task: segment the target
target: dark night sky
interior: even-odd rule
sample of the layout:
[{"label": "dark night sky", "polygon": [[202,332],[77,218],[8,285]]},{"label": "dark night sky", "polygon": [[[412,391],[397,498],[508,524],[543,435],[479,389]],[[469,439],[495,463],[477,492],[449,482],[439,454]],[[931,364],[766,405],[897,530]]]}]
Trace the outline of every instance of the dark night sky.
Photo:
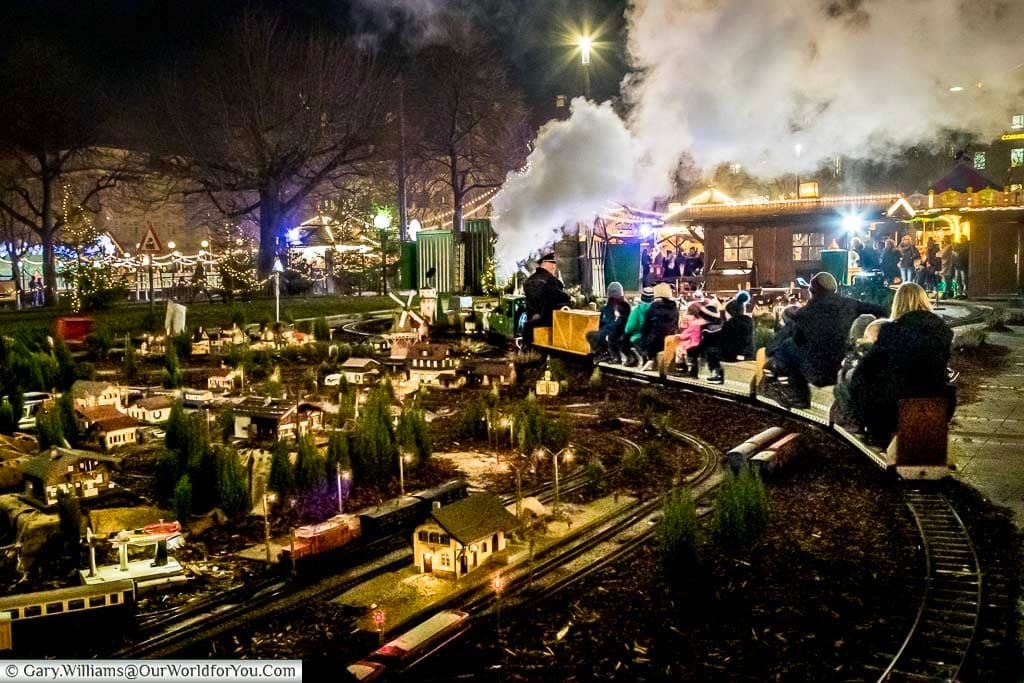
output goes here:
[{"label": "dark night sky", "polygon": [[[194,50],[216,40],[233,14],[252,5],[254,0],[7,0],[0,11],[0,45],[10,45],[20,37],[31,36],[64,44],[68,51],[106,78],[110,87],[131,91],[155,77],[161,68],[187,56]],[[604,23],[601,57],[592,70],[592,93],[597,100],[614,96],[625,69],[622,53],[625,0],[463,0],[472,10],[476,22],[496,38],[527,98],[538,114],[547,114],[556,94],[578,95],[582,91],[578,62],[568,60],[573,48],[565,44],[566,28],[586,22],[593,26]],[[262,4],[281,9],[291,22],[325,25],[346,34],[368,32],[380,34],[385,45],[401,33],[383,12],[368,12],[355,0],[261,0]]]}]

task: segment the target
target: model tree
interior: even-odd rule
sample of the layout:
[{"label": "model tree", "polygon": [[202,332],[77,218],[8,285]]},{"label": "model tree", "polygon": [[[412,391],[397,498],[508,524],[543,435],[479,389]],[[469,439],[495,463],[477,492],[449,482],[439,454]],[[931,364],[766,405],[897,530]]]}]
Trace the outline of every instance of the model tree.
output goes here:
[{"label": "model tree", "polygon": [[79,559],[79,551],[83,518],[77,497],[60,488],[57,494],[59,529],[62,540],[65,556],[72,558],[73,565],[77,568]]},{"label": "model tree", "polygon": [[394,474],[397,469],[397,454],[391,417],[392,398],[387,386],[382,385],[372,389],[355,425],[352,452],[351,451],[354,474],[360,481],[379,486],[384,485]]},{"label": "model tree", "polygon": [[177,520],[183,525],[187,524],[191,516],[193,501],[192,483],[187,473],[179,479],[174,489],[172,504],[172,509]]},{"label": "model tree", "polygon": [[283,497],[290,495],[293,491],[295,486],[293,469],[287,444],[279,441],[274,446],[272,452],[271,468],[269,480],[269,487]]},{"label": "model tree", "polygon": [[244,513],[250,507],[248,478],[245,469],[240,463],[236,451],[232,448],[217,448],[216,454],[218,469],[217,485],[219,506],[227,515],[234,517]]}]

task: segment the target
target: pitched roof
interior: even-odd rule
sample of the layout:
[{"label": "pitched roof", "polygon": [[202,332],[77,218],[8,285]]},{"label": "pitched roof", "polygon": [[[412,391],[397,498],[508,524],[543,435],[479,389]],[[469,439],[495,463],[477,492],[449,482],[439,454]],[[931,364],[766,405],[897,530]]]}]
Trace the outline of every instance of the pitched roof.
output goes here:
[{"label": "pitched roof", "polygon": [[84,380],[76,380],[73,384],[70,390],[73,398],[76,398],[87,395],[94,395],[103,393],[114,386],[108,382]]},{"label": "pitched roof", "polygon": [[519,522],[515,516],[508,512],[497,497],[490,493],[479,493],[432,511],[432,517],[447,533],[464,546],[500,531],[509,531],[519,527]]},{"label": "pitched roof", "polygon": [[504,377],[510,376],[514,371],[514,365],[512,362],[500,361],[481,361],[473,364],[470,368],[472,372],[478,375],[484,375]]},{"label": "pitched roof", "polygon": [[173,406],[174,401],[172,397],[164,395],[165,396],[155,396],[142,399],[137,401],[133,406],[148,410],[157,410]]},{"label": "pitched roof", "polygon": [[134,418],[124,415],[117,415],[119,416],[95,420],[92,425],[92,429],[104,432],[109,432],[139,427],[140,423]]},{"label": "pitched roof", "polygon": [[931,187],[935,192],[940,193],[951,189],[958,192],[967,192],[968,188],[975,192],[988,188],[1001,189],[995,182],[985,177],[965,161],[961,159],[949,173],[933,183]]},{"label": "pitched roof", "polygon": [[437,360],[442,360],[448,358],[450,354],[450,346],[446,344],[438,343],[421,342],[412,345],[409,350],[409,358]]},{"label": "pitched roof", "polygon": [[88,406],[76,408],[76,412],[89,422],[95,422],[123,417],[121,416],[125,415],[112,405],[100,405],[96,406]]},{"label": "pitched roof", "polygon": [[90,459],[105,462],[114,462],[115,458],[102,454],[58,447],[52,447],[37,456],[26,461],[22,468],[22,472],[27,475],[36,477],[45,481],[50,481],[64,477],[68,465],[72,465],[83,459]]},{"label": "pitched roof", "polygon": [[377,360],[368,358],[357,358],[353,357],[348,359],[341,365],[341,369],[358,370],[362,370],[375,367],[381,364]]}]

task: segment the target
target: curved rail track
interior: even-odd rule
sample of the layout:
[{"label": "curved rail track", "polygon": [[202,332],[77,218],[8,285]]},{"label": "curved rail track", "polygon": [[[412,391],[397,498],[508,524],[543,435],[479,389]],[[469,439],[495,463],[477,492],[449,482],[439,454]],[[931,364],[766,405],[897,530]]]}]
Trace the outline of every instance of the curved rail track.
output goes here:
[{"label": "curved rail track", "polygon": [[974,642],[982,607],[982,573],[976,552],[966,527],[947,499],[941,493],[915,490],[906,493],[907,504],[916,522],[923,544],[925,567],[925,578],[920,605],[909,632],[896,653],[878,656],[882,663],[887,662],[877,679],[879,683],[890,681],[958,681]]}]

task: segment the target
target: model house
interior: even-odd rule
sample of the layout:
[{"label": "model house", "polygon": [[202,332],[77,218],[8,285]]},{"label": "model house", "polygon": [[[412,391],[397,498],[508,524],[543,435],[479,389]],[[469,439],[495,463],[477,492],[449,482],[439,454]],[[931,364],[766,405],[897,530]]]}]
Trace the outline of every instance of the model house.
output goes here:
[{"label": "model house", "polygon": [[164,422],[169,418],[174,402],[173,398],[169,396],[154,396],[139,400],[128,408],[128,415],[133,418],[149,424],[158,424]]},{"label": "model house", "polygon": [[88,439],[97,444],[104,450],[108,451],[136,443],[138,439],[138,429],[140,425],[139,421],[127,415],[119,415],[115,416],[105,417],[93,421],[88,430]]},{"label": "model house", "polygon": [[422,342],[410,347],[407,358],[409,378],[421,384],[449,388],[465,385],[465,377],[458,374],[459,360],[452,355],[450,347],[446,344]]},{"label": "model house", "polygon": [[76,380],[70,390],[74,407],[114,406],[119,409],[123,407],[122,398],[122,393],[119,387],[107,382]]},{"label": "model house", "polygon": [[24,463],[22,470],[24,489],[24,496],[30,501],[45,508],[56,505],[58,492],[62,490],[73,494],[81,499],[93,498],[117,488],[115,484],[110,480],[109,457],[90,452],[54,447]]},{"label": "model house", "polygon": [[469,382],[487,387],[494,385],[505,386],[513,385],[516,380],[515,364],[509,361],[479,361],[469,366],[468,371]]},{"label": "model house", "polygon": [[235,391],[240,388],[242,381],[242,369],[234,369],[222,375],[213,375],[208,378],[208,384],[207,388],[214,391],[229,392]]},{"label": "model house", "polygon": [[320,407],[310,403],[258,397],[248,397],[234,407],[234,434],[235,438],[264,442],[274,442],[284,439],[294,439],[299,436],[321,430],[323,426],[323,412]]},{"label": "model house", "polygon": [[447,505],[433,509],[430,518],[415,529],[413,539],[415,565],[419,571],[457,579],[483,565],[496,554],[502,553],[506,546],[506,535],[518,527],[519,523],[515,516],[508,512],[497,497],[489,493],[480,493]]},{"label": "model house", "polygon": [[381,371],[381,364],[377,361],[373,359],[361,358],[348,358],[340,367],[341,372],[349,384],[362,385],[366,385],[375,384],[380,377]]}]

